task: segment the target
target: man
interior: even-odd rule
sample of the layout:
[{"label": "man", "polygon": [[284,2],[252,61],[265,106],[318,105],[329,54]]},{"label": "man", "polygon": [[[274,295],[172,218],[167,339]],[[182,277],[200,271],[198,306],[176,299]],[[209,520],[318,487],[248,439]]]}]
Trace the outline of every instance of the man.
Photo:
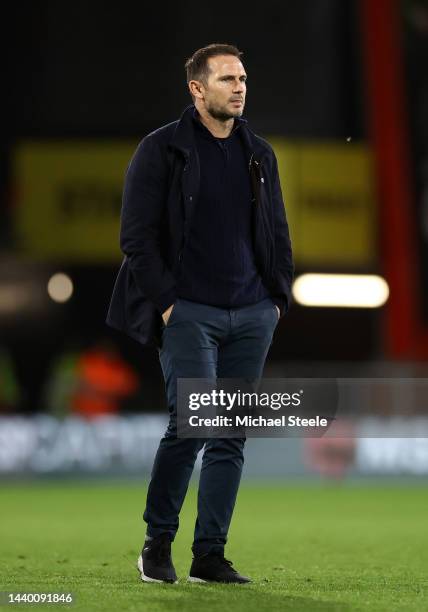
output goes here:
[{"label": "man", "polygon": [[143,581],[174,583],[177,579],[171,557],[171,544],[177,532],[180,512],[198,452],[205,443],[198,493],[198,509],[189,581],[243,583],[251,581],[238,573],[223,555],[242,471],[244,439],[190,439],[177,437],[177,378],[233,378],[260,379],[277,321],[288,311],[293,271],[291,247],[275,156],[269,144],[250,130],[242,116],[245,104],[247,75],[241,60],[242,53],[232,45],[214,44],[198,50],[185,63],[188,85],[194,104],[187,107],[179,120],[158,129],[144,138],[136,150],[127,171],[122,208],[120,242],[125,256],[114,289],[107,322],[144,344],[157,346],[166,387],[170,421],[155,458],[144,516],[148,526],[145,543],[137,564]]}]

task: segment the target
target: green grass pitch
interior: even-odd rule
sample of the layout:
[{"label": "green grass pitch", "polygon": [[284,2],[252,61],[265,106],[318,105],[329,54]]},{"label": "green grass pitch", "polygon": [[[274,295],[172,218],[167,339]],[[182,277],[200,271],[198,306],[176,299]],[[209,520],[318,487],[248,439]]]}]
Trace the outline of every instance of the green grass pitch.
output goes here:
[{"label": "green grass pitch", "polygon": [[402,610],[408,612],[428,610],[428,488],[420,486],[362,485],[242,484],[225,552],[238,570],[254,579],[251,585],[206,585],[186,583],[191,557],[190,547],[195,516],[196,492],[194,487],[190,488],[181,516],[180,530],[173,545],[173,558],[180,581],[175,585],[142,584],[135,566],[145,530],[142,517],[146,488],[135,483],[99,483],[91,482],[2,484],[0,495],[0,590],[19,592],[72,592],[77,599],[73,605],[8,605],[1,609],[21,608],[161,612],[197,610],[205,611],[349,611],[353,610],[376,611]]}]

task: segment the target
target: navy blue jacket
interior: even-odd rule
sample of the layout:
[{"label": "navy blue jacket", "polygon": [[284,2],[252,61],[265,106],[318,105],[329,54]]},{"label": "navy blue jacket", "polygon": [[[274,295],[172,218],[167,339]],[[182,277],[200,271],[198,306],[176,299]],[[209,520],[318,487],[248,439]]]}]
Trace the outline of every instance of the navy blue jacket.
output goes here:
[{"label": "navy blue jacket", "polygon": [[[150,133],[140,142],[127,169],[121,214],[120,245],[124,258],[117,276],[106,319],[107,325],[122,331],[144,345],[161,346],[162,314],[171,304],[171,296],[175,294],[177,273],[195,205],[197,205],[200,173],[199,160],[194,138],[193,113],[195,105],[190,105],[184,111],[180,119]],[[269,143],[252,132],[245,123],[239,128],[248,154],[253,200],[252,228],[255,260],[264,284],[272,296],[284,299],[287,312],[291,298],[291,287],[294,271],[291,246],[275,155]]]}]

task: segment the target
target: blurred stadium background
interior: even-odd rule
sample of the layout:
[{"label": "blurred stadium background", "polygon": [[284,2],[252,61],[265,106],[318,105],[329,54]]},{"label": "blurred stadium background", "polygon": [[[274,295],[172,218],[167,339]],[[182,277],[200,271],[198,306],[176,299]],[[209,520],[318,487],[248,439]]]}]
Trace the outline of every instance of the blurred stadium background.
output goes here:
[{"label": "blurred stadium background", "polygon": [[[428,48],[428,0],[296,0],[222,4],[189,2],[162,3],[44,2],[8,4],[7,68],[3,98],[6,103],[0,152],[0,383],[0,588],[32,592],[70,590],[77,594],[77,610],[165,610],[201,609],[290,610],[426,610],[428,433]],[[189,102],[183,63],[197,48],[213,42],[229,42],[242,49],[249,80],[245,115],[254,131],[271,141],[278,158],[297,268],[292,309],[277,328],[265,370],[265,377],[379,379],[375,400],[356,395],[352,420],[331,438],[248,439],[242,485],[232,525],[228,556],[256,581],[245,594],[224,588],[189,589],[183,580],[177,591],[146,590],[137,579],[135,560],[144,532],[142,517],[147,481],[158,442],[166,427],[166,405],[158,355],[106,327],[105,316],[120,261],[119,221],[124,173],[137,143],[149,132],[178,118]],[[188,572],[197,490],[193,481],[181,515],[173,555],[180,578]]]},{"label": "blurred stadium background", "polygon": [[[428,3],[420,0],[313,0],[302,2],[264,2],[258,11],[237,2],[227,8],[227,18],[218,9],[184,1],[163,9],[132,1],[112,10],[103,2],[60,3],[49,0],[14,7],[6,117],[1,148],[0,275],[0,476],[5,480],[21,476],[110,475],[147,477],[155,450],[166,423],[165,397],[157,354],[114,332],[105,325],[105,315],[121,257],[118,238],[123,178],[130,156],[143,135],[177,118],[190,101],[184,76],[183,62],[194,50],[211,42],[230,42],[242,49],[249,78],[245,115],[253,129],[272,143],[278,157],[295,256],[296,277],[292,310],[278,327],[265,370],[265,377],[308,376],[405,379],[427,377],[428,333]],[[427,397],[415,401],[381,402],[379,418],[401,413],[414,428],[406,438],[393,432],[380,438],[367,422],[364,436],[324,444],[307,440],[250,440],[244,478],[298,478],[426,477],[428,473],[428,438],[421,436],[428,423]],[[316,281],[329,286],[327,304]]]}]

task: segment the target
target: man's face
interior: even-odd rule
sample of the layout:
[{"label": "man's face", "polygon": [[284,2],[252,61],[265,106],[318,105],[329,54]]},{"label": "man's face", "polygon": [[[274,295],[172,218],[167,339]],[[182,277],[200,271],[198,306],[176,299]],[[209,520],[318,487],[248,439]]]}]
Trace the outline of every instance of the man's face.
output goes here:
[{"label": "man's face", "polygon": [[244,110],[246,93],[246,81],[247,75],[241,62],[237,57],[229,55],[222,55],[210,58],[209,57],[208,64],[210,71],[206,85],[202,84],[201,89],[206,110],[215,118],[223,121],[232,118],[241,116]]}]

